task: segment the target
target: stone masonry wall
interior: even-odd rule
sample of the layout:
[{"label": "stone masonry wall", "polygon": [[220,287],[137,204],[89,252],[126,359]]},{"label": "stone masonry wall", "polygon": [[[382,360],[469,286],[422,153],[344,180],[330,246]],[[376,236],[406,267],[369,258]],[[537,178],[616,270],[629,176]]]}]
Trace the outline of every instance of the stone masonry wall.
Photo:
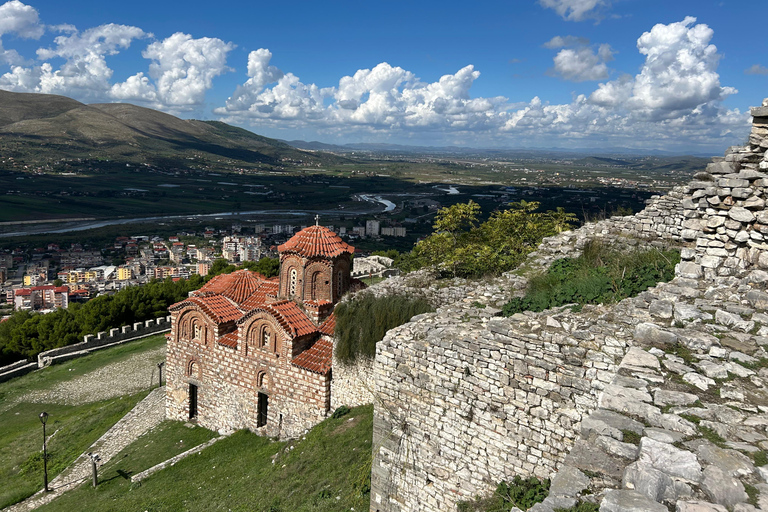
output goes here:
[{"label": "stone masonry wall", "polygon": [[[768,369],[758,366],[768,360],[768,292],[768,243],[768,214],[765,210],[765,188],[768,183],[768,100],[753,112],[753,129],[748,146],[732,148],[691,182],[649,202],[648,208],[634,216],[610,219],[547,239],[526,264],[545,269],[556,257],[575,256],[589,239],[602,238],[611,244],[684,245],[676,279],[613,306],[587,306],[578,314],[562,308],[498,319],[494,292],[485,293],[489,283],[478,283],[463,297],[388,333],[377,349],[375,364],[374,456],[372,474],[371,511],[454,511],[457,502],[492,491],[498,482],[519,475],[554,476],[551,498],[531,510],[545,512],[573,506],[579,498],[601,504],[600,511],[768,510],[768,471],[750,464],[748,454],[768,449]],[[719,447],[706,440],[690,415],[728,441]],[[756,507],[746,503],[745,484],[757,489]],[[639,447],[622,438],[630,430],[640,437]],[[715,378],[728,381],[718,390]],[[506,295],[520,291],[520,281]],[[588,486],[594,494],[579,494]]]}]

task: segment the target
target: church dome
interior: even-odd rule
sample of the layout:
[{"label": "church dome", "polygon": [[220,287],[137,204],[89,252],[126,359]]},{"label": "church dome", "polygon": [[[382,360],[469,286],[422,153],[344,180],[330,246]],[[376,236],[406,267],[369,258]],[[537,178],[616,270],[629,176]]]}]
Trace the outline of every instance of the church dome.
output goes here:
[{"label": "church dome", "polygon": [[353,254],[355,248],[344,242],[336,233],[323,226],[315,225],[306,228],[298,232],[284,244],[278,247],[279,253],[290,252],[294,252],[306,258],[321,257],[333,258],[345,253]]}]

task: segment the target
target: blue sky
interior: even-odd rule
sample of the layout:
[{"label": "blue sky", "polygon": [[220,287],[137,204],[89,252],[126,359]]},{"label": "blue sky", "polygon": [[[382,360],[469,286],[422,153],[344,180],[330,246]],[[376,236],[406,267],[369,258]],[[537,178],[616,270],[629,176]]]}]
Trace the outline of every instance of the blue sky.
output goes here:
[{"label": "blue sky", "polygon": [[14,0],[0,4],[0,89],[65,95],[89,103],[122,101],[159,109],[185,118],[220,119],[271,137],[341,143],[357,141],[485,147],[635,148],[722,153],[727,146],[744,142],[749,126],[748,108],[768,97],[768,44],[753,22],[768,16],[768,3],[755,0],[734,2],[630,0],[401,1],[375,2],[179,2],[135,0],[127,3],[84,0],[75,2]]}]

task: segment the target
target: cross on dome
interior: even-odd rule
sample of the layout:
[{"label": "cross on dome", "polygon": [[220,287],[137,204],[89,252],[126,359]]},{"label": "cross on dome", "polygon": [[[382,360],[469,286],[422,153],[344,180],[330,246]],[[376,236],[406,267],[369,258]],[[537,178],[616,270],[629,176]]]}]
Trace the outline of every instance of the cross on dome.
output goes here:
[{"label": "cross on dome", "polygon": [[319,226],[319,214],[316,214],[315,218],[316,224],[316,226]]}]

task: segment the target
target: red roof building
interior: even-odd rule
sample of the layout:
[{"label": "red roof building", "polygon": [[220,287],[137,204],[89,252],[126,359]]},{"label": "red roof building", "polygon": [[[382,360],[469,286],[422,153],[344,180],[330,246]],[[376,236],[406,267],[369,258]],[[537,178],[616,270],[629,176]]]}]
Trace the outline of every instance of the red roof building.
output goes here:
[{"label": "red roof building", "polygon": [[315,225],[302,230],[278,248],[280,255],[280,273],[272,279],[246,269],[217,276],[186,299],[171,306],[172,328],[168,341],[167,360],[167,410],[169,418],[185,421],[193,420],[212,430],[247,428],[265,435],[283,437],[297,436],[326,417],[330,410],[334,318],[332,309],[353,283],[350,279],[351,259],[354,249],[326,227]]}]

